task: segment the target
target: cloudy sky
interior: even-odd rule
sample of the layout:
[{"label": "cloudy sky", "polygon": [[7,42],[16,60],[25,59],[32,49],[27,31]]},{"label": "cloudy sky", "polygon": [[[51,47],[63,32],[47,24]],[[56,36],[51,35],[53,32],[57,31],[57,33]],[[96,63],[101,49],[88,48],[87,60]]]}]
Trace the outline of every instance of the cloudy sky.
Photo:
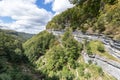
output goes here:
[{"label": "cloudy sky", "polygon": [[18,31],[22,32],[31,33],[37,33],[45,29],[45,27],[48,21],[52,19],[53,16],[60,13],[68,8],[70,8],[74,6],[68,2],[70,1],[66,0],[0,0],[0,28],[3,29],[9,29]]}]

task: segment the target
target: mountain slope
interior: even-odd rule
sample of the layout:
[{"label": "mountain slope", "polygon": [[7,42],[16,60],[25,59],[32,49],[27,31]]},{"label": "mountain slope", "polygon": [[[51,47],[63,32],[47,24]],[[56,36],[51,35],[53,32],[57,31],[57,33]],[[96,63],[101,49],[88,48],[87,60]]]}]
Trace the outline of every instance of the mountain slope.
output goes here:
[{"label": "mountain slope", "polygon": [[24,55],[24,51],[22,47],[22,42],[15,37],[12,36],[4,33],[2,32],[0,32],[0,80],[40,80],[38,79],[42,76],[41,75],[39,72],[39,76],[36,77],[36,76],[38,73],[34,70],[33,66],[31,66],[30,62],[29,62],[27,57]]},{"label": "mountain slope", "polygon": [[[28,56],[29,60],[35,65],[36,69],[44,74],[46,74],[45,79],[46,80],[74,80],[76,79],[81,80],[85,80],[87,79],[92,80],[96,79],[97,80],[101,79],[102,80],[109,80],[107,79],[115,80],[115,78],[104,72],[103,71],[99,66],[92,64],[89,61],[89,64],[86,64],[83,58],[82,53],[83,48],[83,44],[76,41],[73,36],[71,32],[72,32],[71,30],[67,30],[67,32],[65,32],[63,36],[54,36],[53,34],[46,31],[44,31],[35,36],[26,42],[24,43],[24,47],[26,56]],[[45,45],[46,44],[48,45]],[[35,51],[37,52],[34,52]]]},{"label": "mountain slope", "polygon": [[22,32],[17,32],[12,30],[8,30],[0,29],[0,32],[5,32],[3,33],[11,35],[17,38],[22,41],[26,41],[26,40],[31,38],[34,34],[30,34]]},{"label": "mountain slope", "polygon": [[69,1],[74,1],[73,3],[77,4],[76,5],[76,6],[72,8],[67,10],[60,14],[55,16],[47,25],[47,29],[52,29],[57,30],[66,29],[66,27],[70,27],[74,30],[81,30],[83,32],[87,32],[92,34],[95,33],[103,33],[109,36],[110,37],[114,38],[112,39],[120,40],[120,23],[119,25],[120,21],[120,0],[80,0],[82,1],[76,0],[71,0]]},{"label": "mountain slope", "polygon": [[[51,29],[58,30],[66,29],[66,31],[63,35],[59,35],[59,33],[56,37],[53,33],[47,31],[43,31],[29,39],[24,43],[21,42],[21,38],[22,39],[26,40],[26,37],[24,37],[25,33],[17,33],[13,31],[5,30],[0,30],[0,80],[54,80],[117,80],[100,67],[96,64],[97,59],[102,59],[104,63],[108,65],[112,65],[111,60],[117,61],[119,62],[120,61],[108,53],[108,52],[105,48],[103,43],[100,41],[92,41],[86,38],[81,38],[83,39],[78,42],[78,40],[75,40],[75,36],[72,34],[72,30],[80,30],[85,33],[85,32],[93,34],[96,33],[103,33],[115,39],[119,39],[120,38],[119,13],[119,7],[120,1],[110,0],[81,0],[79,3],[79,0],[69,0],[74,2],[70,2],[77,5],[76,6],[56,16],[48,23],[47,28],[47,29]],[[89,59],[85,60],[85,57],[89,57],[92,59]],[[19,37],[20,35],[20,39],[16,39]],[[66,27],[71,27],[70,29]],[[81,37],[80,35],[79,38]],[[110,59],[109,61],[107,60]]]},{"label": "mountain slope", "polygon": [[53,46],[55,42],[55,36],[51,34],[46,31],[42,31],[44,32],[41,32],[38,34],[34,36],[30,39],[26,41],[23,45],[25,50],[25,54],[27,55],[31,62],[33,62],[37,60],[37,58],[38,60],[40,56],[45,54],[48,49],[49,51],[49,48]]}]

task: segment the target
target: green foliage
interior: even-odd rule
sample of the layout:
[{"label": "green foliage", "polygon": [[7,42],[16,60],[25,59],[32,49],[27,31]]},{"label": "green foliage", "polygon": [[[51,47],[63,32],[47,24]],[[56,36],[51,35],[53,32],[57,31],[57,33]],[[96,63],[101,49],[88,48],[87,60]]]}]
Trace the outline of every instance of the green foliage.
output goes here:
[{"label": "green foliage", "polygon": [[98,67],[98,73],[102,76],[104,73],[101,67]]},{"label": "green foliage", "polygon": [[92,55],[91,47],[87,46],[87,53],[88,55]]},{"label": "green foliage", "polygon": [[71,73],[67,67],[63,67],[62,74],[61,72],[61,77],[66,80],[73,80],[74,78],[74,74],[72,72]]},{"label": "green foliage", "polygon": [[0,80],[12,80],[11,76],[5,73],[1,74],[0,75]]},{"label": "green foliage", "polygon": [[21,73],[16,73],[18,74],[15,74],[13,79],[16,80],[32,80],[32,77],[29,75]]},{"label": "green foliage", "polygon": [[78,69],[79,73],[80,76],[84,76],[84,72],[85,68],[84,65],[80,65]]},{"label": "green foliage", "polygon": [[57,46],[55,46],[48,51],[45,56],[47,60],[47,61],[46,65],[48,70],[53,70],[54,71],[61,70],[65,64],[69,64],[68,63],[72,66],[70,67],[75,66],[75,61],[79,56],[79,52],[80,52],[82,47],[81,46],[80,44],[71,37],[70,39],[70,37],[66,39],[64,36],[69,35],[70,35],[68,30],[68,33],[66,32],[63,37],[62,39],[64,40],[63,45],[62,43],[63,47],[59,45]]},{"label": "green foliage", "polygon": [[[68,10],[72,15],[67,15],[67,13],[63,13],[64,16],[56,17],[55,16],[54,20],[60,19],[58,20],[59,22],[58,23],[54,23],[54,22],[48,24],[53,25],[56,30],[58,29],[62,29],[66,27],[65,25],[70,26],[68,27],[72,26],[72,29],[67,29],[67,30],[63,36],[58,40],[56,40],[56,37],[52,34],[46,31],[44,31],[36,35],[23,44],[23,46],[25,50],[25,56],[24,53],[23,55],[24,51],[22,47],[22,44],[16,37],[0,32],[0,80],[36,80],[41,79],[42,76],[44,80],[72,80],[81,78],[80,79],[80,80],[89,79],[92,77],[94,77],[93,75],[92,68],[96,73],[99,73],[97,77],[102,76],[103,78],[105,74],[104,73],[101,68],[97,68],[95,71],[96,68],[92,67],[90,70],[90,67],[92,64],[90,66],[85,64],[82,59],[82,57],[80,54],[82,50],[83,47],[81,43],[77,42],[74,38],[72,34],[72,30],[77,29],[77,27],[80,25],[78,24],[80,20],[78,17],[82,17],[80,18],[82,19],[80,23],[82,26],[82,22],[86,22],[87,17],[85,16],[81,16],[84,14],[83,13],[91,17],[95,16],[99,13],[96,13],[98,9],[94,8],[96,3],[97,4],[99,3],[95,2],[95,4],[91,4],[93,3],[90,4],[90,8],[84,6],[85,10],[79,10],[79,9],[82,5],[83,4],[78,5],[76,10]],[[40,70],[41,75],[40,75],[34,71],[32,69],[26,56],[27,56],[34,66],[37,67],[36,69]],[[86,48],[88,53],[91,54],[92,54],[92,48],[88,44],[90,43],[86,43]],[[66,18],[70,19],[71,17],[72,16],[72,20],[71,18],[70,22],[73,22],[69,24],[69,21],[64,21],[64,18]],[[83,29],[83,31],[86,31],[88,27],[83,26],[81,29]],[[81,14],[75,15],[78,10],[81,11]],[[100,48],[100,52],[104,50],[102,49],[101,45],[98,49]],[[90,0],[90,2],[94,1],[96,0]],[[87,6],[88,3],[84,4]],[[99,4],[98,6],[97,8],[99,8]],[[93,13],[95,13],[95,14],[91,14]],[[58,24],[62,23],[61,24],[61,25]],[[35,78],[38,77],[38,79]],[[93,9],[95,10],[90,10]],[[96,80],[96,75],[95,78]],[[88,11],[88,15],[87,13]]]},{"label": "green foliage", "polygon": [[62,38],[62,42],[63,46],[67,49],[65,49],[66,51],[66,55],[68,56],[66,56],[68,59],[69,64],[73,66],[70,67],[75,67],[74,62],[75,64],[74,60],[77,60],[80,55],[80,51],[82,50],[82,45],[76,41],[72,35],[72,34],[71,30],[67,30],[64,34]]},{"label": "green foliage", "polygon": [[2,55],[7,57],[9,61],[16,62],[17,63],[23,61],[22,58],[24,56],[23,52],[22,43],[20,41],[13,37],[9,35],[5,34],[1,32],[0,35],[0,51],[3,53],[0,53],[1,57]]},{"label": "green foliage", "polygon": [[85,42],[85,45],[87,52],[88,55],[92,55],[92,51],[90,46],[89,43],[90,42]]},{"label": "green foliage", "polygon": [[28,56],[29,60],[32,62],[36,61],[41,55],[45,54],[48,49],[54,45],[55,40],[55,36],[50,33],[46,31],[44,31],[36,35],[27,41],[25,42],[23,46],[24,46],[26,56]]},{"label": "green foliage", "polygon": [[[96,66],[92,66],[92,62],[90,65],[84,63],[81,55],[80,54],[83,48],[82,44],[76,41],[73,36],[72,33],[72,29],[67,29],[67,31],[61,36],[60,36],[59,40],[52,34],[45,31],[42,32],[35,36],[31,39],[24,43],[24,48],[26,52],[25,53],[29,58],[29,60],[33,63],[36,68],[36,70],[40,71],[42,73],[45,80],[72,80],[76,79],[80,80],[91,79],[96,79],[101,76],[103,77],[102,79],[106,78],[104,73],[103,73],[101,68],[96,68]],[[34,49],[38,49],[44,52],[40,55],[36,55],[36,54]],[[91,51],[92,49],[88,42],[85,44],[90,46],[89,47],[88,49]],[[35,61],[32,61],[32,56],[36,57],[38,58],[33,60]],[[95,72],[97,76],[92,76],[94,75],[94,71]],[[16,50],[17,53],[19,53],[19,50]],[[19,73],[18,76],[19,77],[21,78],[22,75],[19,76]],[[31,49],[32,46],[33,49]],[[18,70],[17,68],[16,72]],[[38,45],[39,43],[39,47]],[[31,51],[28,51],[29,50]]]},{"label": "green foliage", "polygon": [[100,44],[100,45],[97,46],[97,50],[101,52],[101,53],[104,52],[105,52],[104,46]]},{"label": "green foliage", "polygon": [[86,79],[88,80],[91,76],[91,74],[90,73],[86,73],[85,76]]},{"label": "green foliage", "polygon": [[[13,69],[12,67],[11,71],[9,67],[6,72],[0,74],[0,80],[32,80],[32,77],[29,75],[22,72],[21,71],[19,67],[19,70]],[[17,67],[17,66],[16,65],[16,67]]]},{"label": "green foliage", "polygon": [[112,4],[112,5],[116,3],[118,1],[116,0],[104,0],[105,3]]},{"label": "green foliage", "polygon": [[[64,34],[62,38],[62,40],[63,42],[66,42],[67,39],[74,36],[72,36],[72,30],[68,28]],[[64,43],[63,44],[64,44]],[[64,45],[65,46],[65,45]]]},{"label": "green foliage", "polygon": [[68,0],[71,2],[69,3],[76,4],[82,4],[87,0]]},{"label": "green foliage", "polygon": [[119,4],[120,6],[120,1],[118,0],[68,0],[73,4],[77,4],[74,7],[67,10],[58,15],[57,15],[49,22],[48,23],[46,27],[48,29],[60,30],[65,29],[68,27],[72,28],[74,30],[80,30],[84,33],[88,32],[92,33],[96,32],[94,33],[104,33],[108,35],[109,35],[115,39],[119,40],[119,36],[117,39],[116,36],[120,34],[120,8]]},{"label": "green foliage", "polygon": [[[72,35],[72,32],[69,28],[64,34],[60,40],[61,40],[59,44],[57,45],[53,45],[53,47],[49,48],[49,50],[41,57],[43,58],[38,58],[40,59],[36,61],[36,64],[38,68],[39,69],[44,73],[50,75],[49,77],[58,76],[59,76],[59,79],[64,78],[62,79],[69,80],[73,80],[74,76],[69,70],[70,67],[71,69],[75,69],[78,65],[78,63],[76,61],[80,55],[80,53],[82,49],[82,45],[76,41]],[[64,67],[67,66],[69,66],[69,68],[68,67]],[[53,73],[54,71],[55,73],[55,74]]]},{"label": "green foliage", "polygon": [[48,62],[46,63],[48,71],[49,70],[53,70],[54,71],[61,70],[65,63],[66,63],[66,59],[64,59],[65,55],[64,48],[63,48],[59,46],[56,46],[54,47],[49,51],[46,53],[46,57]]},{"label": "green foliage", "polygon": [[[76,29],[80,29],[84,31],[86,29],[82,28],[85,27],[82,25],[88,21],[86,20],[94,20],[93,18],[97,16],[98,14],[99,16],[100,2],[102,0],[79,0],[81,1],[77,0],[79,1],[76,0],[72,0],[70,1],[74,3],[78,2],[77,3],[79,2],[79,5],[76,6],[71,9],[66,10],[66,11],[61,14],[54,17],[47,25],[47,29],[52,29],[50,28],[55,29],[57,28],[58,30],[63,29],[67,28],[65,27],[70,27],[74,30]],[[55,24],[54,26],[52,25]],[[83,4],[85,5],[82,5]]]},{"label": "green foliage", "polygon": [[[17,38],[10,35],[6,34],[2,32],[0,32],[0,80],[32,80],[32,76],[28,75],[25,71],[24,73],[23,69],[20,67],[23,66],[26,64],[26,65],[29,64],[28,60],[24,54],[23,55],[24,51],[22,47],[22,42],[20,42]],[[25,63],[27,62],[27,64]]]},{"label": "green foliage", "polygon": [[22,32],[17,32],[12,30],[8,30],[0,29],[0,32],[2,32],[6,34],[10,35],[18,39],[23,42],[27,40],[33,36],[35,34],[31,34]]}]

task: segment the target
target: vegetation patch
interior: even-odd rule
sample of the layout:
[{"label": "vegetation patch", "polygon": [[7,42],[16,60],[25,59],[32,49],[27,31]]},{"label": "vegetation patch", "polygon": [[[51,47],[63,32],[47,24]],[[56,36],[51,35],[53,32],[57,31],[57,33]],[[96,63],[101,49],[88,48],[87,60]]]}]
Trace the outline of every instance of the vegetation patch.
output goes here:
[{"label": "vegetation patch", "polygon": [[[108,59],[114,60],[118,62],[120,61],[113,56],[108,53],[105,49],[104,44],[100,41],[92,40],[94,41],[87,42],[86,46],[87,44],[86,48],[88,53],[89,55],[89,52],[93,54],[96,54],[100,56],[104,57]],[[90,49],[87,49],[88,47],[88,45]]]}]

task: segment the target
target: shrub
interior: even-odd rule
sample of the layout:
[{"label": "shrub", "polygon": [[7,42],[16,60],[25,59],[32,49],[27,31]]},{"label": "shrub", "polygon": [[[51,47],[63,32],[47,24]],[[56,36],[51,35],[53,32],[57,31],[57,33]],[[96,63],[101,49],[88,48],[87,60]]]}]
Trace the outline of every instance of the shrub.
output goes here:
[{"label": "shrub", "polygon": [[5,73],[1,74],[0,75],[0,80],[12,80],[11,76]]},{"label": "shrub", "polygon": [[98,73],[102,76],[103,75],[103,71],[101,67],[98,67]]},{"label": "shrub", "polygon": [[89,43],[87,43],[86,46],[87,50],[87,54],[90,55],[92,55],[91,46],[90,48]]},{"label": "shrub", "polygon": [[97,49],[98,51],[103,53],[104,52],[105,52],[104,46],[100,44],[100,45],[97,46]]},{"label": "shrub", "polygon": [[90,77],[91,79],[91,74],[90,73],[86,73],[84,77],[88,80]]}]

